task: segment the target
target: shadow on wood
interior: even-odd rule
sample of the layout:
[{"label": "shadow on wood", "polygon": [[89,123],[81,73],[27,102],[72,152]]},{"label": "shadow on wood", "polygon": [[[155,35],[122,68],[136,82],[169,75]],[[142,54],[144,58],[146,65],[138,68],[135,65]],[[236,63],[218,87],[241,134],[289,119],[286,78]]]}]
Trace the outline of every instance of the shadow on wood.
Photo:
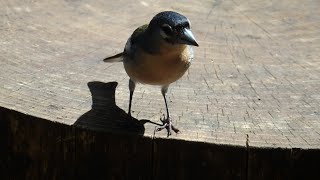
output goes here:
[{"label": "shadow on wood", "polygon": [[88,84],[92,97],[92,109],[84,114],[76,121],[74,125],[93,130],[112,132],[118,132],[143,135],[145,130],[143,125],[146,121],[140,121],[132,117],[132,118],[123,110],[116,105],[115,100],[115,90],[118,84],[117,82],[110,82],[106,83],[94,81],[95,82],[89,82]]}]

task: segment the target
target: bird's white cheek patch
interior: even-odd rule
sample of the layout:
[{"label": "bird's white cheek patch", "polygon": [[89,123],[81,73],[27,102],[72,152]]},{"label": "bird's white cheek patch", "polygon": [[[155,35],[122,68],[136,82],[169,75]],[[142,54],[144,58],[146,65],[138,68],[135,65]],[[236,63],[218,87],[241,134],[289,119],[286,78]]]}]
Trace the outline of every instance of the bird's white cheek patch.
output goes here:
[{"label": "bird's white cheek patch", "polygon": [[160,35],[161,35],[163,39],[169,38],[169,36],[162,30],[160,30]]}]

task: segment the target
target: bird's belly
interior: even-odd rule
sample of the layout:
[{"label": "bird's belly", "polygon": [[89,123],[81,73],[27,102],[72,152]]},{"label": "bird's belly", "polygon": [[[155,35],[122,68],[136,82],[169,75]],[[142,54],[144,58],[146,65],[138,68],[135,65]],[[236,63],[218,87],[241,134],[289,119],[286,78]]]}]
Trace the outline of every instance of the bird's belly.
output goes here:
[{"label": "bird's belly", "polygon": [[124,61],[124,66],[126,71],[130,78],[131,78],[135,81],[145,84],[156,85],[168,85],[182,77],[188,68],[190,63],[186,56],[170,56],[166,55],[160,56],[159,55],[155,56],[149,55],[147,54],[140,57],[135,61]]}]

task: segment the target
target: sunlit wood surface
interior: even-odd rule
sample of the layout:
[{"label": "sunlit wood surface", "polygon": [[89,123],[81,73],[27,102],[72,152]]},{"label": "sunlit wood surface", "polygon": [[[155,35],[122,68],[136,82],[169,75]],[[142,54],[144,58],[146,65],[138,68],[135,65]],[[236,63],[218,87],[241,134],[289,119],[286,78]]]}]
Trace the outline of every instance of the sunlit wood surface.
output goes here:
[{"label": "sunlit wood surface", "polygon": [[[165,10],[174,10],[187,16],[191,20],[193,33],[201,46],[195,49],[195,59],[190,69],[181,80],[171,85],[168,93],[170,110],[175,126],[181,130],[180,134],[173,134],[170,138],[211,143],[243,146],[305,148],[320,148],[320,142],[320,1],[285,0],[281,1],[250,0],[212,1],[152,1],[116,0],[48,1],[28,1],[12,0],[0,2],[0,106],[50,121],[71,125],[76,125],[94,130],[119,133],[136,133],[153,138],[155,125],[145,120],[160,123],[159,119],[165,112],[164,103],[159,88],[145,85],[138,85],[135,92],[132,107],[134,120],[126,119],[129,98],[128,79],[121,63],[109,64],[102,62],[103,58],[122,51],[126,41],[136,27],[149,22],[156,13]],[[166,137],[166,131],[155,133],[155,137]]]}]

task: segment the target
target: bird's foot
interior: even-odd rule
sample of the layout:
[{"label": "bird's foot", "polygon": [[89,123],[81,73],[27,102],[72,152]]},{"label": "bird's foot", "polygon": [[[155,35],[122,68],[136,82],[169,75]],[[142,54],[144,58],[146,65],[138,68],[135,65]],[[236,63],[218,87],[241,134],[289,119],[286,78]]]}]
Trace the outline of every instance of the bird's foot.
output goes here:
[{"label": "bird's foot", "polygon": [[172,125],[172,121],[170,117],[165,118],[165,117],[161,118],[160,119],[163,124],[164,125],[157,126],[155,130],[155,132],[160,131],[164,129],[168,130],[167,131],[167,137],[169,137],[170,136],[172,131],[176,132],[174,133],[179,133],[179,130]]}]

